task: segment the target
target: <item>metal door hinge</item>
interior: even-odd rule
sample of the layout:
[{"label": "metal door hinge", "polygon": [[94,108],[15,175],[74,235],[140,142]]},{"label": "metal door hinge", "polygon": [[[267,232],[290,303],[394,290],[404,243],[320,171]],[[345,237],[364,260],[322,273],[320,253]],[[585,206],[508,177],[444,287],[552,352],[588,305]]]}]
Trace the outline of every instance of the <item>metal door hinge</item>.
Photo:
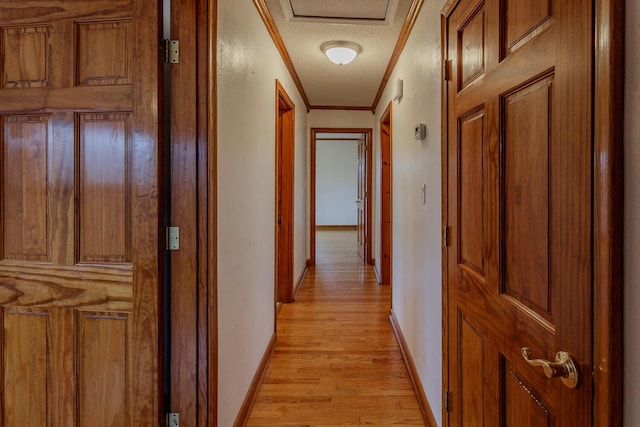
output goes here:
[{"label": "metal door hinge", "polygon": [[444,247],[449,247],[450,245],[449,237],[450,235],[450,226],[444,226],[443,229],[443,243]]},{"label": "metal door hinge", "polygon": [[168,413],[167,416],[167,427],[179,427],[180,425],[179,417],[179,413]]},{"label": "metal door hinge", "polygon": [[180,242],[179,227],[166,227],[165,231],[166,235],[165,250],[172,251],[179,250]]},{"label": "metal door hinge", "polygon": [[452,77],[451,75],[452,73],[452,60],[445,60],[444,63],[444,80],[446,81],[450,81]]},{"label": "metal door hinge", "polygon": [[166,63],[175,64],[179,63],[180,54],[179,41],[177,40],[161,39],[161,57],[162,61]]},{"label": "metal door hinge", "polygon": [[446,390],[444,394],[444,404],[445,412],[450,412],[450,408],[449,399],[450,391],[448,390]]}]

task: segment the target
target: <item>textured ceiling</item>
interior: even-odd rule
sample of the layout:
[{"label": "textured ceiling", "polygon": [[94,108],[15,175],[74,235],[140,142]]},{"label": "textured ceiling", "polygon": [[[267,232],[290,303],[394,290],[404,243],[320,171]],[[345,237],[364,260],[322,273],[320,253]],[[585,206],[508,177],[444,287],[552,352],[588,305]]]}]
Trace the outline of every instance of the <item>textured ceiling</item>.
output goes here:
[{"label": "textured ceiling", "polygon": [[385,21],[390,4],[390,0],[325,0],[321,1],[313,0],[281,0],[281,4],[285,12],[287,7],[289,7],[294,17],[321,18],[362,19],[377,20]]},{"label": "textured ceiling", "polygon": [[[310,103],[312,107],[324,106],[341,107],[372,107],[411,4],[410,0],[266,0],[267,6],[275,22]],[[334,40],[341,40],[355,42],[362,46],[362,52],[352,63],[345,65],[337,65],[329,61],[320,49],[322,43]],[[293,14],[304,14],[307,18],[297,17]],[[384,9],[384,19],[378,18]],[[344,20],[347,16],[355,19]],[[329,18],[317,18],[321,16]]]}]

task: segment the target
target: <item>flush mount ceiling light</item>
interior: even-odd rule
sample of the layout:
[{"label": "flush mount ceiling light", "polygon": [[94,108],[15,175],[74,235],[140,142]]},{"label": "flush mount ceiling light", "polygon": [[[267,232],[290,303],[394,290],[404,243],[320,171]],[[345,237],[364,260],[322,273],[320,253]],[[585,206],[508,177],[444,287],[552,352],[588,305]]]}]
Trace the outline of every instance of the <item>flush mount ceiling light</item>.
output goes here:
[{"label": "flush mount ceiling light", "polygon": [[331,61],[337,64],[342,65],[352,62],[362,49],[360,45],[352,42],[342,41],[329,41],[321,45],[321,49]]}]

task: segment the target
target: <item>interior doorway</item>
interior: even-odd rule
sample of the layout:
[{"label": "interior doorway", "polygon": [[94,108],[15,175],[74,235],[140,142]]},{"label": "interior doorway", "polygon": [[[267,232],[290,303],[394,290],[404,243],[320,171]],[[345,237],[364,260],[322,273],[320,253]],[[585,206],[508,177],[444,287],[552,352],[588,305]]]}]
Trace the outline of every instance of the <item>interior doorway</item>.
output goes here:
[{"label": "interior doorway", "polygon": [[380,123],[381,165],[381,217],[380,222],[381,232],[380,239],[381,249],[380,282],[384,285],[391,285],[392,281],[392,135],[392,105],[390,102],[382,116]]},{"label": "interior doorway", "polygon": [[294,237],[293,233],[294,187],[294,162],[295,106],[279,81],[276,81],[276,206],[275,272],[276,303],[288,303],[293,301],[293,256]]},{"label": "interior doorway", "polygon": [[372,175],[371,171],[372,159],[371,143],[372,139],[372,128],[311,128],[310,155],[310,265],[314,265],[316,260],[316,238],[317,216],[317,153],[318,141],[323,139],[344,140],[352,140],[358,143],[358,161],[357,165],[358,183],[358,189],[354,209],[357,213],[358,245],[363,247],[357,251],[361,252],[363,261],[369,264],[373,263],[371,238],[372,232],[372,204],[371,200],[372,188]]}]

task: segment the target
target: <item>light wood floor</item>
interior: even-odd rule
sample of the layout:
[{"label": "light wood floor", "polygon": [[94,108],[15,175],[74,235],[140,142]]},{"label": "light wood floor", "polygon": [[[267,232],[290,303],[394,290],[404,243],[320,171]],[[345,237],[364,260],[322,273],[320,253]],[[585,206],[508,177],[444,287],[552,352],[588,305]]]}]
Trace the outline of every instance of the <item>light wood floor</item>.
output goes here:
[{"label": "light wood floor", "polygon": [[364,265],[356,254],[356,234],[351,231],[322,231],[317,233],[317,265],[309,270],[295,303],[284,306],[278,316],[278,343],[247,425],[252,426],[320,426],[365,424],[371,426],[424,426],[423,419],[398,345],[389,320],[390,300],[390,288],[377,285],[372,267]]}]

